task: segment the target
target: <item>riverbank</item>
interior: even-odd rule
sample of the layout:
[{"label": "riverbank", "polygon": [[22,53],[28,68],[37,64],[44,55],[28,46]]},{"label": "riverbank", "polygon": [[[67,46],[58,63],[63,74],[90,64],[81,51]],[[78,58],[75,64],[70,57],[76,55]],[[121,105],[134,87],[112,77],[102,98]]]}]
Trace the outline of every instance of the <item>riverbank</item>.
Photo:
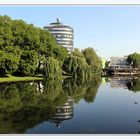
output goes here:
[{"label": "riverbank", "polygon": [[33,77],[27,77],[29,76],[25,77],[20,77],[8,75],[6,76],[8,77],[0,78],[0,83],[7,82],[13,82],[26,81],[32,81],[43,80],[43,77],[39,76]]},{"label": "riverbank", "polygon": [[[23,77],[19,77],[10,75],[6,75],[8,76],[3,78],[4,77],[0,77],[0,83],[9,82],[18,82],[22,81],[20,82],[25,81],[34,81],[43,80],[43,76],[42,75],[40,76],[28,77],[30,76]],[[72,76],[68,76],[64,75],[63,77],[62,75],[62,79],[69,78]]]}]

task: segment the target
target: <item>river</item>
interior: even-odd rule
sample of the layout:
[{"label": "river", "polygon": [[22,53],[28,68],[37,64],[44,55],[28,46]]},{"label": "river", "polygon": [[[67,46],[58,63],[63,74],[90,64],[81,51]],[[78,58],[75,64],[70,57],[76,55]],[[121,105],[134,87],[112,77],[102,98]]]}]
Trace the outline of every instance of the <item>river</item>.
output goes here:
[{"label": "river", "polygon": [[75,81],[71,79],[67,79],[62,81],[47,81],[29,82],[7,83],[0,83],[0,133],[3,134],[139,134],[140,132],[140,79],[136,77],[135,78],[125,77],[109,77],[102,78],[98,77],[94,80],[88,81]]}]

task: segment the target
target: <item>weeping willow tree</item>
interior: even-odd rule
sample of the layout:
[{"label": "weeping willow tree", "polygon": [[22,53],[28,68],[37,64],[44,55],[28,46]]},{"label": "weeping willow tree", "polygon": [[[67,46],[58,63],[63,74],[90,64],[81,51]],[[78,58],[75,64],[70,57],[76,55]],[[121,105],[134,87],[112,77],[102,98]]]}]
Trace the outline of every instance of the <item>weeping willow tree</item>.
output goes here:
[{"label": "weeping willow tree", "polygon": [[90,75],[90,67],[86,62],[84,58],[82,58],[75,56],[71,56],[70,55],[69,60],[68,70],[74,77],[75,78],[77,79],[78,77],[83,79],[89,77]]},{"label": "weeping willow tree", "polygon": [[59,61],[58,60],[53,58],[54,57],[47,57],[49,58],[45,61],[44,66],[44,76],[48,79],[61,79],[62,75],[62,70],[59,64]]},{"label": "weeping willow tree", "polygon": [[64,62],[63,69],[63,70],[72,75],[72,77],[76,79],[79,78],[83,79],[84,80],[88,78],[90,78],[91,74],[91,66],[89,66],[86,62],[86,60],[83,54],[77,49],[75,49],[73,53],[68,57],[67,58]]},{"label": "weeping willow tree", "polygon": [[101,58],[97,55],[96,51],[92,48],[88,47],[89,48],[85,48],[82,52],[86,60],[87,64],[91,66],[92,68],[92,72],[99,72],[100,71],[102,67],[102,63]]}]

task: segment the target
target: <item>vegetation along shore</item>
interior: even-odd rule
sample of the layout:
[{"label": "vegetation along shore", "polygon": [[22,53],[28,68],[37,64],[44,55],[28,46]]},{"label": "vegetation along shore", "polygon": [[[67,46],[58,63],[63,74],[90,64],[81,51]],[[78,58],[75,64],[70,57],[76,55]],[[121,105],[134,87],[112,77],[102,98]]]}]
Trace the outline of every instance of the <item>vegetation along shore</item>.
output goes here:
[{"label": "vegetation along shore", "polygon": [[74,78],[80,77],[84,78],[88,78],[94,73],[101,69],[101,61],[97,55],[93,48],[87,48],[81,52],[76,48],[70,55],[67,50],[67,49],[57,44],[55,38],[47,31],[43,29],[36,27],[32,24],[28,24],[21,20],[13,20],[7,16],[0,16],[0,26],[1,30],[0,45],[0,77],[1,81],[6,81],[6,74],[11,75],[8,81],[31,80],[31,79],[35,80],[42,79],[39,77],[34,77],[40,74],[49,79],[58,79],[62,78],[62,75],[68,76],[72,76]]},{"label": "vegetation along shore", "polygon": [[[7,16],[0,16],[0,33],[1,31],[0,42],[0,82],[4,82],[33,80],[40,80],[44,78],[53,79],[60,79],[64,76],[70,76],[75,79],[79,78],[86,79],[90,78],[96,73],[101,73],[102,65],[101,59],[99,57],[96,52],[93,48],[86,48],[80,52],[79,49],[74,49],[74,52],[68,53],[67,49],[57,44],[55,39],[47,30],[37,27],[32,24],[28,24],[22,20],[13,20]],[[129,55],[128,60],[129,64],[133,62],[133,67],[140,67],[140,54],[136,53]],[[42,75],[42,77],[35,76],[37,75]]]}]

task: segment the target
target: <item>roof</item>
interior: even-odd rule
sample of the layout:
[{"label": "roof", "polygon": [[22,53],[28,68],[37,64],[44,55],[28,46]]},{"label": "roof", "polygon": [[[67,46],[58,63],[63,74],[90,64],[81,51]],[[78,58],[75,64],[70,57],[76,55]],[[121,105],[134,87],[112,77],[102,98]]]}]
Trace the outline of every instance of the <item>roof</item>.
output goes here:
[{"label": "roof", "polygon": [[74,29],[69,26],[62,24],[58,18],[57,17],[57,21],[52,23],[50,23],[50,25],[45,26],[45,28],[58,27],[62,27]]}]

